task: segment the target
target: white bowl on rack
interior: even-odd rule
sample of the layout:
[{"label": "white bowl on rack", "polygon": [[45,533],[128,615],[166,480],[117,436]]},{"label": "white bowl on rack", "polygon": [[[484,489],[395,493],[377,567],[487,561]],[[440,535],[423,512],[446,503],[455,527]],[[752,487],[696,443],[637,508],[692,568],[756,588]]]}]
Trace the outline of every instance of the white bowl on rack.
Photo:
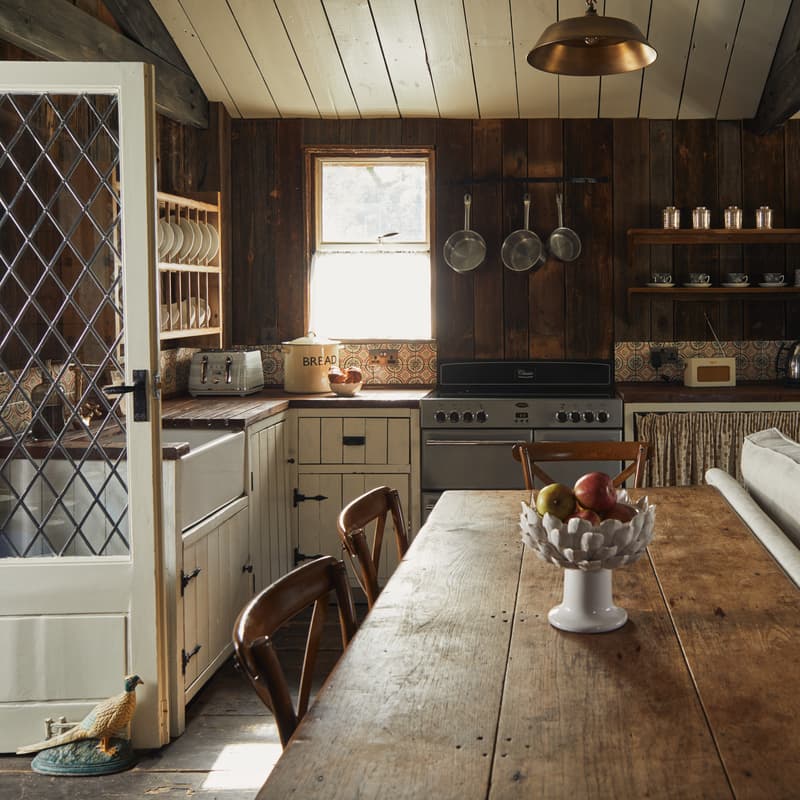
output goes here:
[{"label": "white bowl on rack", "polygon": [[174,242],[174,234],[171,227],[165,219],[159,219],[157,228],[158,254],[160,259],[165,258],[169,252]]},{"label": "white bowl on rack", "polygon": [[192,220],[188,220],[189,224],[193,230],[194,240],[194,244],[192,249],[187,256],[188,263],[198,263],[203,246],[203,233],[199,224]]},{"label": "white bowl on rack", "polygon": [[219,249],[220,243],[219,235],[214,225],[208,224],[207,229],[210,235],[211,241],[208,254],[206,257],[210,262],[217,254]]},{"label": "white bowl on rack", "polygon": [[202,222],[198,224],[201,233],[202,243],[196,258],[197,258],[198,262],[206,262],[209,258],[212,242],[209,224]]}]

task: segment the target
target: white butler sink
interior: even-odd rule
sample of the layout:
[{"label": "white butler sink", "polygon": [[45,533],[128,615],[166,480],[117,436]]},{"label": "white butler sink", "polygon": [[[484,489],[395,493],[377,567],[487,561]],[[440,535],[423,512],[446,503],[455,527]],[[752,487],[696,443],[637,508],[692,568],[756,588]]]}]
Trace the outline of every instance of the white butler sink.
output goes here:
[{"label": "white butler sink", "polygon": [[176,500],[181,521],[181,529],[185,530],[221,507],[244,494],[245,490],[244,467],[244,432],[213,429],[185,428],[164,428],[161,435],[162,447],[188,443],[190,451],[176,460]]}]

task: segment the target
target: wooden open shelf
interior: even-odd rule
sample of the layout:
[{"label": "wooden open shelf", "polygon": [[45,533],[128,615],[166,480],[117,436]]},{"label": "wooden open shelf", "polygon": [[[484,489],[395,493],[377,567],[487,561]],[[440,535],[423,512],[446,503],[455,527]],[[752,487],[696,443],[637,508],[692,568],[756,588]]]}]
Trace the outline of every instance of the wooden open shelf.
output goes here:
[{"label": "wooden open shelf", "polygon": [[800,294],[800,287],[789,286],[772,288],[753,286],[739,288],[713,287],[702,288],[690,287],[676,287],[665,288],[645,287],[634,287],[628,288],[628,295],[665,295],[670,296],[674,299],[697,299],[710,296],[728,298],[735,296],[741,296],[756,297],[796,295]]},{"label": "wooden open shelf", "polygon": [[800,244],[800,229],[792,228],[749,229],[639,229],[628,229],[629,253],[637,245],[695,245],[710,244],[715,245],[732,244]]}]

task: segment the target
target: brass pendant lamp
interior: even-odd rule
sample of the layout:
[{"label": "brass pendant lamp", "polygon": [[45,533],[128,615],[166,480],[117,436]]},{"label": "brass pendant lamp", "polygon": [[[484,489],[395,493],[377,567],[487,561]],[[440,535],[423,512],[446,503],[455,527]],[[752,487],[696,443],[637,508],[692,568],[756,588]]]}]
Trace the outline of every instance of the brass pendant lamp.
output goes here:
[{"label": "brass pendant lamp", "polygon": [[587,10],[584,16],[562,20],[547,27],[527,57],[528,63],[535,68],[552,73],[579,76],[596,76],[634,71],[650,65],[656,60],[657,53],[636,25],[623,19],[597,15],[596,0],[587,0]]}]

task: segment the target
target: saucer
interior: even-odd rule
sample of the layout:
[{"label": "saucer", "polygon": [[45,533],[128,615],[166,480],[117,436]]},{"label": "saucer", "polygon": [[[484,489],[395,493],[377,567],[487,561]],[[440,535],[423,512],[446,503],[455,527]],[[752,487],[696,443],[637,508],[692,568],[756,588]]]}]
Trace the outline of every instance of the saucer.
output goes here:
[{"label": "saucer", "polygon": [[749,282],[732,282],[730,283],[722,283],[721,286],[727,288],[742,288],[750,286]]},{"label": "saucer", "polygon": [[675,284],[671,282],[669,283],[648,283],[645,285],[649,288],[671,288],[675,286]]},{"label": "saucer", "polygon": [[695,283],[687,282],[683,284],[685,287],[696,288],[707,288],[712,286],[712,282],[702,283]]},{"label": "saucer", "polygon": [[776,288],[783,287],[787,285],[784,281],[779,283],[759,283],[759,286],[763,288]]}]

